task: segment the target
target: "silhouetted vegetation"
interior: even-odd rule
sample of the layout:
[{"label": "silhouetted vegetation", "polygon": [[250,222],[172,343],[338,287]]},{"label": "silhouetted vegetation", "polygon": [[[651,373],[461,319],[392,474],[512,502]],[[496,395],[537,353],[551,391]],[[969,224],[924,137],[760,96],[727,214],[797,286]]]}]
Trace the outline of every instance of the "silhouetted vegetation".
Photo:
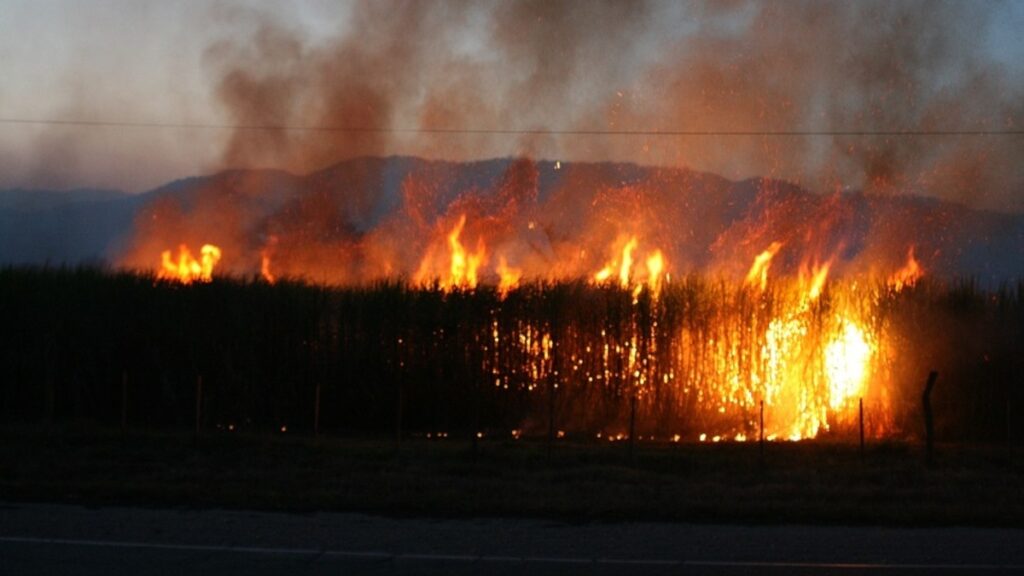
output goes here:
[{"label": "silhouetted vegetation", "polygon": [[[757,397],[733,399],[726,413],[706,391],[723,384],[709,381],[708,349],[737,342],[733,363],[748,374],[762,370],[764,328],[790,298],[784,287],[764,293],[696,277],[680,279],[663,288],[660,297],[581,282],[527,284],[502,297],[492,288],[451,292],[411,287],[399,282],[343,288],[284,281],[272,285],[253,279],[223,279],[187,286],[139,274],[88,269],[5,269],[0,272],[0,311],[7,342],[3,348],[2,415],[6,421],[39,422],[86,421],[118,426],[125,383],[129,427],[184,428],[195,425],[197,378],[202,377],[202,424],[205,429],[312,432],[318,395],[320,432],[393,434],[398,425],[408,433],[507,434],[514,430],[539,436],[558,430],[579,438],[626,431],[633,413],[639,437],[694,439],[701,431],[724,428],[755,438]],[[866,419],[872,436],[921,436],[920,394],[929,370],[940,372],[933,399],[938,440],[1007,440],[1021,437],[1024,406],[1019,385],[1024,349],[1024,283],[989,292],[968,281],[947,285],[925,282],[897,294],[879,286],[855,294],[864,317],[884,339],[889,352],[872,366],[876,392],[865,400]],[[838,288],[810,306],[810,330],[833,321],[827,312],[852,292]],[[853,421],[834,416],[828,435],[851,433]]]}]

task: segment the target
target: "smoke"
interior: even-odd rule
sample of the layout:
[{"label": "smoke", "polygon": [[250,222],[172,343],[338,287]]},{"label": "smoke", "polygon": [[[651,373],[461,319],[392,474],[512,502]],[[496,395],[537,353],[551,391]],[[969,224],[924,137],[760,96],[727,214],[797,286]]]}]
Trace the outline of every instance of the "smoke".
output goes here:
[{"label": "smoke", "polygon": [[[598,1],[450,2],[358,2],[346,6],[345,28],[315,39],[295,23],[251,9],[219,9],[215,16],[233,31],[205,48],[204,61],[214,96],[235,129],[220,156],[223,169],[272,167],[315,176],[285,191],[259,180],[267,198],[256,211],[240,200],[256,194],[228,177],[208,185],[227,188],[196,195],[189,207],[153,208],[139,223],[147,251],[137,251],[139,266],[150,259],[151,245],[174,243],[176,225],[153,234],[153,223],[187,218],[216,225],[221,242],[248,259],[233,268],[256,270],[258,253],[293,267],[282,272],[341,282],[422,272],[442,274],[448,232],[466,215],[462,238],[470,252],[478,238],[485,238],[492,270],[499,256],[537,276],[586,275],[610,258],[623,237],[641,234],[641,251],[666,246],[678,272],[708,267],[740,274],[752,256],[785,236],[781,257],[790,267],[866,254],[902,259],[910,239],[899,230],[882,231],[899,241],[879,249],[866,240],[872,233],[849,202],[800,200],[781,180],[826,193],[847,188],[864,189],[872,196],[924,194],[977,206],[1019,206],[1024,174],[1012,137],[947,134],[951,132],[1017,129],[1024,118],[1024,89],[986,47],[988,29],[1005,5],[979,10],[971,3],[910,0],[677,3]],[[354,162],[341,169],[324,169],[353,158],[396,155],[462,162],[509,156],[524,160],[459,168],[444,163]],[[562,171],[538,160],[612,161],[672,167],[664,173],[617,168],[593,165]],[[777,182],[758,185],[756,203],[734,186],[678,168],[715,173],[734,180],[765,176]],[[879,219],[901,229],[908,218]],[[754,206],[749,214],[736,214],[737,206]],[[795,253],[801,242],[814,247]]]},{"label": "smoke", "polygon": [[970,136],[710,136],[690,137],[408,133],[412,129],[697,131],[702,132],[829,132],[998,130],[1019,126],[1024,116],[1023,92],[983,42],[998,5],[984,11],[969,3],[902,0],[898,2],[709,2],[683,6],[653,2],[360,2],[351,6],[347,30],[325,41],[310,41],[302,30],[250,11],[246,36],[222,38],[205,52],[216,96],[233,123],[247,127],[308,127],[356,129],[352,131],[238,130],[223,150],[224,167],[275,166],[305,173],[359,155],[411,154],[453,160],[512,155],[582,160],[614,160],[689,167],[734,177],[771,176],[796,181],[825,192],[844,185],[880,192],[917,192],[984,205],[1006,200],[1024,181],[1024,173],[1007,138]]}]

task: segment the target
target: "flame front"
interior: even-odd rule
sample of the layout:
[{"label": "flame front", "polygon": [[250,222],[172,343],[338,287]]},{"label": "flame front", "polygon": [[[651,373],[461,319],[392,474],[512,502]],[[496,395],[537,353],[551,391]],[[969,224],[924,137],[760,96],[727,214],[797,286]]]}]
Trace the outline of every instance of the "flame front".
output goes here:
[{"label": "flame front", "polygon": [[[670,283],[670,258],[681,269],[674,252],[650,242],[663,234],[633,223],[626,233],[614,229],[594,241],[605,246],[604,256],[586,246],[543,244],[544,259],[526,252],[509,237],[517,227],[494,225],[495,219],[479,219],[471,212],[445,217],[430,227],[432,236],[417,247],[420,266],[413,278],[414,285],[446,291],[475,290],[482,283],[494,286],[500,300],[491,303],[492,323],[471,341],[482,346],[480,366],[500,389],[572,386],[581,382],[608,396],[627,394],[654,419],[676,407],[695,417],[680,424],[674,438],[744,441],[763,432],[754,413],[762,402],[765,410],[764,433],[768,439],[800,440],[836,430],[849,432],[859,398],[873,403],[871,434],[878,435],[895,424],[887,408],[888,363],[896,352],[876,316],[879,300],[915,284],[925,272],[910,246],[905,265],[876,284],[875,292],[858,281],[845,282],[846,265],[838,248],[811,247],[797,271],[792,257],[776,258],[788,243],[773,241],[754,258],[747,272],[712,284],[683,274],[680,282]],[[523,292],[523,298],[506,298],[531,272],[537,277],[538,260],[558,270],[556,278],[586,275],[602,289],[582,292],[596,308],[567,323],[554,323],[523,303],[544,296],[544,285]],[[159,277],[186,283],[211,281],[222,251],[210,244],[202,246],[198,259],[182,244],[176,257],[169,250],[162,253]],[[260,251],[260,276],[269,283],[293,270],[272,236]],[[606,439],[623,438],[623,428],[603,427]],[[518,311],[509,315],[504,305]]]},{"label": "flame front", "polygon": [[211,282],[214,270],[221,257],[221,248],[211,244],[206,244],[201,247],[199,260],[195,259],[186,245],[180,244],[177,260],[172,259],[172,250],[164,250],[161,255],[161,266],[157,274],[158,278],[166,280],[175,280],[185,284],[190,284],[194,282]]},{"label": "flame front", "polygon": [[660,292],[662,284],[667,278],[666,270],[667,262],[661,250],[656,249],[646,254],[642,265],[637,265],[634,255],[640,244],[636,235],[621,240],[617,243],[622,243],[622,248],[618,250],[619,256],[606,264],[591,277],[594,284],[605,284],[610,280],[617,269],[618,286],[624,289],[631,289],[635,299],[646,286],[656,298]]}]

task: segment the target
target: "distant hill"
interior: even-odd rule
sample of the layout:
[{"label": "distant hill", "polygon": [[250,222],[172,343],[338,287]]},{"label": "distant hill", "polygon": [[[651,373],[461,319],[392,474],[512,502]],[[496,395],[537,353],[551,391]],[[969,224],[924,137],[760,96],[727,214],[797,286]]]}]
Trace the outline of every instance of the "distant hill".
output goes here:
[{"label": "distant hill", "polygon": [[236,170],[176,181],[138,196],[100,190],[62,192],[16,190],[0,191],[0,263],[71,263],[102,260],[132,267],[151,268],[159,262],[159,251],[185,243],[195,248],[208,241],[225,247],[223,269],[242,274],[258,273],[262,256],[269,256],[277,273],[344,282],[382,276],[410,276],[429,262],[432,253],[447,250],[447,234],[462,214],[467,218],[460,239],[470,251],[485,243],[491,270],[500,256],[530,275],[553,277],[588,274],[612,257],[622,236],[638,235],[640,254],[663,250],[674,274],[701,271],[730,276],[743,275],[754,256],[776,241],[783,245],[771,269],[778,274],[794,273],[800,266],[831,261],[837,274],[887,274],[902,264],[911,246],[929,273],[944,276],[972,276],[988,284],[1024,276],[1024,216],[974,210],[961,205],[915,196],[875,196],[854,192],[819,195],[782,181],[755,179],[733,182],[716,175],[685,170],[610,163],[564,163],[509,158],[455,164],[407,157],[355,158],[301,177],[280,171]]}]

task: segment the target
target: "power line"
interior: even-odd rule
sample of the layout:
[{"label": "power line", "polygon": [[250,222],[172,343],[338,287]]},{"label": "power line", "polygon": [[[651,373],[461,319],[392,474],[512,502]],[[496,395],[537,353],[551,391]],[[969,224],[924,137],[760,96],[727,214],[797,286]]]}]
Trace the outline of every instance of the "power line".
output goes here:
[{"label": "power line", "polygon": [[651,130],[537,129],[465,128],[401,128],[353,126],[247,125],[204,123],[137,122],[127,121],[49,119],[0,118],[0,124],[84,127],[137,128],[203,130],[310,132],[321,133],[463,135],[586,136],[706,137],[959,137],[992,136],[1024,136],[1024,130],[985,130],[981,129],[961,130]]}]

